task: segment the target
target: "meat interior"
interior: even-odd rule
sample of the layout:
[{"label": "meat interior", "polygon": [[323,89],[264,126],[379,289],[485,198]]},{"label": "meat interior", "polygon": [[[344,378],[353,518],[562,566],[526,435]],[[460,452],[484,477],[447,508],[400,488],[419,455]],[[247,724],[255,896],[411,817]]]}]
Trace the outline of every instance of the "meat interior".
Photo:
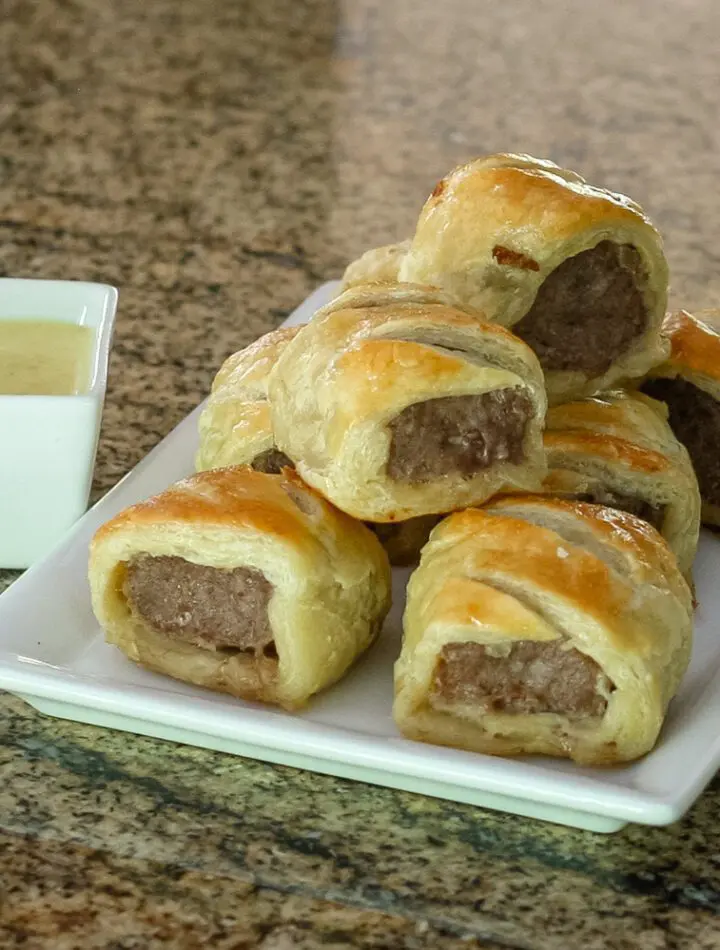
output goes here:
[{"label": "meat interior", "polygon": [[443,397],[409,405],[390,421],[391,441],[387,469],[388,475],[395,480],[417,483],[454,473],[471,476],[497,462],[520,463],[524,458],[523,442],[528,421],[532,412],[532,404],[525,391],[518,389],[500,389],[477,395]]},{"label": "meat interior", "polygon": [[602,375],[610,366],[647,327],[647,312],[642,292],[646,279],[640,255],[633,246],[602,241],[597,246],[567,259],[551,272],[541,285],[532,307],[522,320],[513,327],[513,332],[530,345],[545,370],[580,370],[591,376]]},{"label": "meat interior", "polygon": [[552,713],[577,717],[599,717],[604,714],[611,685],[594,660],[576,650],[565,647],[562,640],[546,642],[520,641],[513,643],[506,656],[492,656],[485,645],[474,643],[449,643],[443,647],[435,671],[430,703],[440,708],[450,705],[471,705],[481,713],[531,714]]},{"label": "meat interior", "polygon": [[293,462],[282,452],[274,448],[272,448],[256,456],[251,463],[251,468],[259,472],[271,474],[279,474],[284,467],[294,468]]},{"label": "meat interior", "polygon": [[599,488],[591,493],[587,493],[577,496],[577,500],[603,505],[623,511],[636,516],[647,522],[658,530],[662,527],[665,513],[665,506],[656,506],[642,499],[605,489]]},{"label": "meat interior", "polygon": [[720,404],[710,395],[684,379],[657,379],[644,384],[643,390],[656,399],[667,403],[669,410],[669,421],[675,435],[687,448],[697,476],[702,499],[711,504],[720,506]]},{"label": "meat interior", "polygon": [[274,588],[260,571],[243,567],[227,570],[194,564],[179,557],[139,555],[128,563],[124,591],[133,612],[159,633],[195,645],[215,650],[239,651],[272,657],[276,655],[267,607]]}]

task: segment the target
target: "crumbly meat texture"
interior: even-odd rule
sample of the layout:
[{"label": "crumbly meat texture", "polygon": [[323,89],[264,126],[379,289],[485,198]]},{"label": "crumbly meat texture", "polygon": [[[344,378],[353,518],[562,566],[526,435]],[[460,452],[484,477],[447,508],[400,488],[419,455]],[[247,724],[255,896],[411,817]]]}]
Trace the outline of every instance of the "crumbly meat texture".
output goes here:
[{"label": "crumbly meat texture", "polygon": [[720,403],[709,394],[684,379],[656,379],[645,384],[642,389],[655,399],[666,402],[669,409],[669,421],[675,435],[687,448],[696,473],[703,500],[713,505],[720,505]]},{"label": "crumbly meat texture", "polygon": [[414,483],[425,482],[454,472],[470,477],[497,462],[520,463],[525,455],[523,445],[527,424],[532,412],[532,402],[522,389],[500,389],[476,395],[443,397],[409,405],[390,421],[391,441],[387,470],[390,477],[398,481]]},{"label": "crumbly meat texture", "polygon": [[179,557],[140,555],[128,563],[125,584],[125,594],[133,612],[154,630],[172,638],[213,650],[239,651],[274,657],[275,653],[272,631],[268,616],[268,604],[274,589],[261,572],[243,567],[227,570],[191,563]]},{"label": "crumbly meat texture", "polygon": [[551,272],[541,285],[530,311],[511,329],[535,351],[544,369],[558,371],[579,370],[591,377],[601,376],[646,328],[648,316],[642,290],[646,278],[639,252],[631,245],[619,245],[609,241],[602,241],[597,246],[567,259]]},{"label": "crumbly meat texture", "polygon": [[592,659],[558,640],[547,642],[521,641],[512,644],[507,655],[492,655],[485,645],[474,643],[449,643],[443,647],[435,671],[430,702],[440,707],[451,705],[470,705],[482,713],[528,714],[553,713],[578,717],[601,717],[605,712],[610,683]]},{"label": "crumbly meat texture", "polygon": [[294,468],[293,462],[282,452],[274,448],[266,451],[258,455],[252,460],[251,467],[254,470],[262,473],[275,474],[280,474],[283,468]]}]

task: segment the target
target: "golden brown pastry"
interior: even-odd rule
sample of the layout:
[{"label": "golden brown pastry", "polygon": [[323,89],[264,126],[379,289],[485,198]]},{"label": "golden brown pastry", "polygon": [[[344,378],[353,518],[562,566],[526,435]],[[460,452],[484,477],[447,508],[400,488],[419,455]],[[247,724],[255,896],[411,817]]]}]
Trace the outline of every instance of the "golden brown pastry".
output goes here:
[{"label": "golden brown pastry", "polygon": [[283,466],[292,464],[289,459],[277,450],[273,438],[267,392],[268,375],[281,352],[298,331],[298,327],[280,329],[267,333],[245,349],[230,356],[224,363],[215,377],[210,395],[199,421],[199,449],[196,456],[197,471],[247,464],[261,472],[278,473]]},{"label": "golden brown pastry", "polygon": [[402,651],[395,669],[395,719],[404,736],[428,742],[497,755],[538,754],[569,757],[585,765],[601,765],[634,760],[655,745],[669,701],[677,691],[689,661],[692,631],[692,596],[660,534],[642,520],[611,508],[537,496],[516,496],[450,515],[435,529],[409,584]]},{"label": "golden brown pastry", "polygon": [[293,460],[300,475],[344,511],[366,521],[389,522],[438,513],[485,500],[504,485],[531,490],[538,487],[546,472],[541,432],[546,407],[542,373],[532,350],[507,331],[484,321],[480,315],[452,307],[441,293],[423,287],[378,284],[352,288],[318,312],[286,347],[271,374],[269,389],[273,428],[278,448]]},{"label": "golden brown pastry", "polygon": [[[248,464],[257,471],[277,474],[285,467],[294,468],[294,463],[276,447],[272,430],[267,390],[268,377],[280,353],[297,332],[299,326],[270,332],[244,350],[230,356],[216,375],[210,396],[199,420],[200,445],[196,457],[196,469],[200,471],[236,465]],[[405,566],[417,563],[419,554],[438,518],[433,515],[394,524],[368,524],[383,545],[392,565]]]},{"label": "golden brown pastry", "polygon": [[667,404],[669,411],[669,422],[676,436],[687,448],[698,478],[702,500],[702,520],[707,524],[720,525],[720,309],[701,310],[694,314],[684,311],[668,314],[662,329],[671,342],[671,354],[669,360],[651,373],[651,378],[643,386],[643,391]]},{"label": "golden brown pastry", "polygon": [[550,494],[607,505],[639,516],[658,529],[677,558],[680,569],[686,576],[691,569],[697,546],[700,524],[700,496],[696,477],[686,449],[678,442],[667,422],[667,411],[663,405],[641,394],[618,390],[553,408],[547,413],[544,439],[549,471],[542,488]]},{"label": "golden brown pastry", "polygon": [[426,515],[399,522],[385,523],[364,522],[375,533],[387,554],[391,565],[400,567],[417,565],[422,549],[427,542],[432,530],[441,519],[442,515]]},{"label": "golden brown pastry", "polygon": [[401,261],[409,249],[410,241],[406,240],[402,242],[368,250],[359,258],[351,263],[344,272],[342,283],[344,289],[360,284],[371,282],[396,282]]},{"label": "golden brown pastry", "polygon": [[294,708],[303,705],[315,693],[339,679],[376,637],[390,604],[390,573],[386,555],[370,530],[332,507],[289,470],[274,476],[239,467],[204,472],[178,483],[164,492],[119,514],[98,531],[91,545],[89,572],[93,609],[108,641],[118,646],[130,659],[156,672],[243,698]]},{"label": "golden brown pastry", "polygon": [[520,155],[493,155],[458,167],[440,181],[423,208],[409,251],[400,255],[399,280],[437,286],[503,326],[510,327],[536,351],[545,372],[550,405],[568,401],[605,389],[621,379],[640,377],[664,358],[666,350],[659,332],[666,305],[668,273],[660,237],[639,206],[626,197],[589,185],[578,175],[551,162]]}]

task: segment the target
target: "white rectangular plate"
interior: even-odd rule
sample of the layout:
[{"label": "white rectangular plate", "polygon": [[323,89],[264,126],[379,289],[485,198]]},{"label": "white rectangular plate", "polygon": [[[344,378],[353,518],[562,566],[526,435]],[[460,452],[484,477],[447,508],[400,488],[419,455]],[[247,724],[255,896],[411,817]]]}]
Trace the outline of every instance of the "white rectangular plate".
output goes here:
[{"label": "white rectangular plate", "polygon": [[[395,604],[380,640],[343,681],[319,697],[302,714],[292,714],[243,702],[144,671],[126,660],[117,649],[106,645],[91,610],[86,574],[88,543],[97,528],[123,508],[161,490],[192,471],[199,407],[82,519],[50,556],[27,572],[0,597],[0,686],[22,697],[42,713],[487,807],[602,832],[616,831],[629,821],[661,826],[677,820],[695,800],[720,764],[720,587],[720,540],[705,532],[695,568],[699,605],[692,663],[678,696],[673,701],[658,747],[640,762],[620,769],[590,769],[550,758],[506,760],[412,742],[401,737],[392,720],[392,666],[399,649],[406,572],[395,571]],[[326,284],[309,297],[286,323],[301,323],[334,294],[336,284]]]}]

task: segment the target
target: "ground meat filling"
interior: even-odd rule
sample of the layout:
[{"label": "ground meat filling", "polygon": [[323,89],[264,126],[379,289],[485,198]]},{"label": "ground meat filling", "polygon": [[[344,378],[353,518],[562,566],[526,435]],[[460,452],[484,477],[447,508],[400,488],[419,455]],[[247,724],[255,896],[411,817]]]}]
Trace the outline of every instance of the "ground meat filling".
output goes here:
[{"label": "ground meat filling", "polygon": [[592,377],[604,374],[612,364],[647,327],[647,313],[642,291],[646,278],[640,255],[633,246],[603,241],[595,247],[566,260],[553,270],[541,285],[532,307],[522,320],[513,327],[513,332],[532,347],[545,370],[580,370]]},{"label": "ground meat filling", "polygon": [[642,499],[607,490],[599,489],[591,493],[587,493],[577,496],[577,500],[606,506],[635,515],[648,523],[660,531],[665,515],[665,506],[656,506]]},{"label": "ground meat filling", "polygon": [[251,468],[256,471],[271,474],[279,474],[284,467],[295,468],[293,463],[284,453],[274,448],[262,453],[255,457],[251,463]]},{"label": "ground meat filling", "polygon": [[658,400],[666,402],[669,408],[669,421],[675,435],[687,448],[696,472],[703,500],[713,505],[720,505],[720,404],[710,395],[687,381],[680,379],[657,379],[644,384],[643,391]]},{"label": "ground meat filling", "polygon": [[268,614],[268,604],[274,588],[259,571],[241,567],[228,570],[193,564],[179,557],[141,555],[130,561],[127,567],[125,594],[132,610],[154,630],[172,638],[213,650],[239,651],[272,657],[276,656]]},{"label": "ground meat filling", "polygon": [[391,420],[388,426],[392,435],[387,468],[388,475],[398,481],[420,483],[449,474],[459,473],[469,477],[497,462],[519,463],[524,459],[523,442],[528,421],[532,412],[532,404],[527,394],[520,389],[501,389],[477,395],[443,397],[410,405]]},{"label": "ground meat filling", "polygon": [[512,644],[506,656],[491,656],[486,646],[474,643],[452,643],[444,645],[436,667],[430,703],[440,708],[450,705],[471,705],[480,713],[528,714],[553,713],[578,717],[599,717],[604,714],[611,685],[593,660],[574,649],[563,648],[563,641],[540,642],[520,641]]}]

